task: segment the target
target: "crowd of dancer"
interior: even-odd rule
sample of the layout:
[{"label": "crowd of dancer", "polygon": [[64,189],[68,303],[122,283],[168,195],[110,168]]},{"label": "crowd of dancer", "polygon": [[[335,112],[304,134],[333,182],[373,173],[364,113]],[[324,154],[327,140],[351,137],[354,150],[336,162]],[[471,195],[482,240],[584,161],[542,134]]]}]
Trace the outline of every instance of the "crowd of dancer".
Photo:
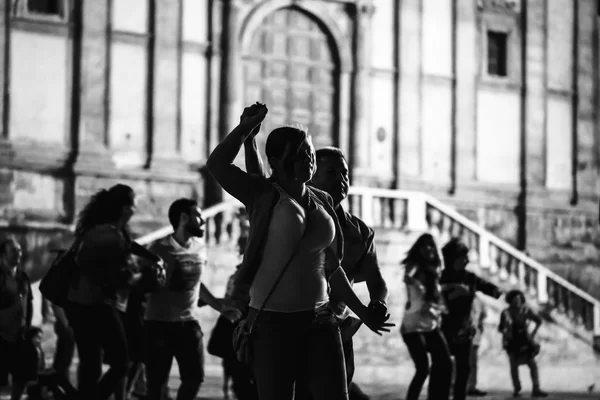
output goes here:
[{"label": "crowd of dancer", "polygon": [[[292,127],[277,128],[268,135],[265,154],[272,172],[268,177],[255,139],[269,110],[260,102],[245,108],[239,125],[214,149],[207,162],[208,170],[223,189],[243,203],[247,217],[247,230],[238,243],[243,260],[229,281],[225,297],[217,299],[201,281],[208,260],[202,212],[196,200],[183,198],[173,201],[167,214],[174,233],[143,248],[129,234],[128,224],[136,209],[135,192],[121,183],[95,194],[79,215],[71,248],[57,256],[56,264],[72,253],[76,271],[70,275],[65,305],[53,305],[58,339],[53,367],[45,367],[40,328],[31,326],[32,312],[31,282],[20,266],[21,249],[14,237],[0,241],[0,386],[7,386],[10,375],[12,400],[20,400],[26,390],[30,399],[40,399],[50,390],[56,399],[131,399],[139,383],[146,381],[145,399],[168,400],[168,382],[173,360],[178,362],[180,382],[177,400],[195,399],[204,380],[204,335],[194,313],[198,306],[209,306],[219,314],[207,345],[209,352],[222,358],[225,374],[239,400],[359,400],[368,398],[353,380],[354,370],[353,336],[363,324],[379,336],[393,328],[387,308],[388,288],[379,268],[372,229],[341,206],[349,192],[349,169],[342,150],[330,147],[315,150],[307,131]],[[485,313],[477,292],[497,298],[504,295],[499,288],[467,271],[469,248],[455,237],[440,250],[431,234],[423,234],[407,253],[404,264],[407,301],[400,331],[416,369],[405,398],[417,399],[429,375],[429,400],[463,399],[486,394],[476,387],[477,354]],[[522,292],[514,291],[504,294],[509,306],[503,313],[499,328],[509,357],[515,397],[520,395],[518,365],[527,364],[531,371],[534,397],[548,395],[540,389],[535,358],[540,349],[534,338],[541,321],[525,304]],[[242,359],[233,343],[234,329],[243,320],[251,327],[249,338],[251,360]],[[75,342],[79,359],[76,390],[70,383],[69,369]],[[363,305],[351,286],[365,281],[371,301]],[[245,154],[245,171],[233,164],[243,146]],[[527,331],[529,320],[537,324],[533,332]]]}]

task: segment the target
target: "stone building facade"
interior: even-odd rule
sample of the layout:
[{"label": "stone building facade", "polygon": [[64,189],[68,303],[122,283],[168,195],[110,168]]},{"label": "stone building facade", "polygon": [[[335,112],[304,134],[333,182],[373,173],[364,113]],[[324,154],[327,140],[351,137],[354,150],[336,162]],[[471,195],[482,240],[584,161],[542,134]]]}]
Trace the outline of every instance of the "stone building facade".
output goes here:
[{"label": "stone building facade", "polygon": [[208,205],[223,196],[202,170],[207,156],[218,140],[234,126],[245,104],[261,100],[271,108],[260,139],[274,126],[296,122],[311,130],[316,146],[335,144],[348,153],[354,184],[429,191],[517,245],[532,247],[571,241],[593,242],[596,235],[600,140],[598,132],[598,3],[591,0],[86,0],[4,0],[0,8],[0,218],[1,229],[21,231],[33,243],[44,243],[68,224],[91,193],[118,180],[130,183],[140,194],[140,212],[135,221],[139,231],[165,223],[166,208],[176,196],[196,196]]}]

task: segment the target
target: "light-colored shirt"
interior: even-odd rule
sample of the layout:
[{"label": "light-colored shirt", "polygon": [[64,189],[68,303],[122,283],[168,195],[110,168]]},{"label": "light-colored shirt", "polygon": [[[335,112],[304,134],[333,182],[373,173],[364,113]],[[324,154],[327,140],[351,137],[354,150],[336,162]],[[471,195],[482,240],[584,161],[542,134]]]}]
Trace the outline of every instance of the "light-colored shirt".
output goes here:
[{"label": "light-colored shirt", "polygon": [[[426,290],[424,285],[417,279],[413,278],[412,274],[409,273],[406,281],[407,297],[407,302],[401,326],[401,333],[426,332],[430,332],[440,327],[442,311],[444,307],[442,301],[438,302],[429,301],[425,299]],[[436,283],[436,291],[441,291],[439,283]]]},{"label": "light-colored shirt", "polygon": [[281,312],[293,312],[311,310],[328,303],[328,287],[325,269],[326,265],[326,249],[333,243],[335,235],[335,226],[333,220],[321,205],[317,204],[315,209],[306,211],[293,199],[281,190],[281,196],[274,208],[262,257],[260,266],[250,289],[250,307],[260,309],[278,277],[292,255],[291,262],[266,305],[265,310]]},{"label": "light-colored shirt", "polygon": [[171,234],[167,237],[159,240],[151,245],[149,250],[161,257],[165,261],[166,281],[165,286],[156,291],[149,294],[145,315],[145,320],[170,322],[185,321],[195,319],[194,314],[200,294],[201,280],[201,274],[207,262],[207,248],[204,240],[197,238],[192,238],[188,247],[184,247],[175,240]]}]

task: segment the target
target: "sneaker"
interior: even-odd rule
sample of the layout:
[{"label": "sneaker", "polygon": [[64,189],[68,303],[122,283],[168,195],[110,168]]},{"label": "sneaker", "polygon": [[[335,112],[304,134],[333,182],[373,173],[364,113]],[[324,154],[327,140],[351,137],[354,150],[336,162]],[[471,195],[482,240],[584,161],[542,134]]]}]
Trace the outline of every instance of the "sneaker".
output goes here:
[{"label": "sneaker", "polygon": [[549,394],[548,393],[543,391],[539,389],[535,390],[533,390],[532,395],[532,397],[537,398],[543,398],[548,397]]},{"label": "sneaker", "polygon": [[487,392],[475,388],[473,389],[468,390],[467,395],[471,397],[485,397],[487,394]]},{"label": "sneaker", "polygon": [[520,398],[521,396],[521,395],[520,391],[514,391],[512,397],[515,398]]}]

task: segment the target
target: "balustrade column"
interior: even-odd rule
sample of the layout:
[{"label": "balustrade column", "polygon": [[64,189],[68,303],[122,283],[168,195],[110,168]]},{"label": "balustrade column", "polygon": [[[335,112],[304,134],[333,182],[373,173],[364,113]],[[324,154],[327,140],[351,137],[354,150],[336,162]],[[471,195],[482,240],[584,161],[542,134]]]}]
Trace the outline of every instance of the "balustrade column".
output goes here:
[{"label": "balustrade column", "polygon": [[479,266],[482,268],[490,268],[491,263],[490,254],[490,245],[489,238],[485,235],[480,234],[479,237],[478,249],[479,261]]},{"label": "balustrade column", "polygon": [[[595,337],[600,341],[600,304],[596,304],[594,305],[593,314],[593,332]],[[600,349],[600,342],[599,344],[598,343]]]},{"label": "balustrade column", "polygon": [[427,217],[427,206],[425,198],[422,194],[418,193],[414,193],[408,198],[407,211],[407,230],[415,232],[422,232],[428,230]]},{"label": "balustrade column", "polygon": [[360,217],[368,226],[372,226],[373,222],[373,214],[374,206],[373,202],[374,198],[371,194],[362,193],[360,197],[361,197],[360,209]]},{"label": "balustrade column", "polygon": [[537,270],[537,299],[540,305],[548,303],[548,288],[547,284],[548,278],[547,274],[541,270]]}]

